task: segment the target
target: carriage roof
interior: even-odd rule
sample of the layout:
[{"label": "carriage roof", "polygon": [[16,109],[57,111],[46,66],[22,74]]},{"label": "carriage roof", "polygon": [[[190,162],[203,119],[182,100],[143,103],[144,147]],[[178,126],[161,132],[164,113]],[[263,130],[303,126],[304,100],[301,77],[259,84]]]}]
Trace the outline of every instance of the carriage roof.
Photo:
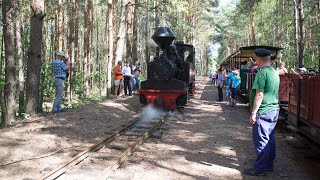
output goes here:
[{"label": "carriage roof", "polygon": [[234,60],[242,62],[247,61],[251,57],[255,57],[254,49],[262,48],[270,50],[272,54],[276,54],[279,52],[277,51],[283,50],[283,48],[270,46],[243,46],[245,47],[241,47],[236,51],[227,57],[222,63],[223,64],[228,64],[229,61]]}]

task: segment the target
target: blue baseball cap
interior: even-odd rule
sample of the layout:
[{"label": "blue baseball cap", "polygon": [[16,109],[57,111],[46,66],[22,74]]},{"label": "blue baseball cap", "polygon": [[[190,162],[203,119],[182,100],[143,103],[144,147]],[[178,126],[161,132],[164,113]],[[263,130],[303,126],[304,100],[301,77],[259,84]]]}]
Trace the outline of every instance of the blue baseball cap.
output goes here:
[{"label": "blue baseball cap", "polygon": [[268,50],[263,48],[257,48],[259,49],[255,49],[254,54],[255,52],[256,56],[260,57],[264,57],[272,55],[270,54],[272,53]]}]

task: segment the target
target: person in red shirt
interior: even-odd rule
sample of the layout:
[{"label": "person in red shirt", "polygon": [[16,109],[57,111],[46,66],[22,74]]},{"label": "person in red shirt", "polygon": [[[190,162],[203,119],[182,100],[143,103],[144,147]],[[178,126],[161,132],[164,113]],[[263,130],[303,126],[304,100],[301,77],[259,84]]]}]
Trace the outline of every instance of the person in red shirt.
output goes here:
[{"label": "person in red shirt", "polygon": [[120,61],[118,61],[117,65],[113,67],[114,76],[115,90],[114,94],[117,98],[118,94],[118,90],[119,91],[119,95],[121,94],[123,87],[123,75],[121,67],[122,66],[122,62]]}]

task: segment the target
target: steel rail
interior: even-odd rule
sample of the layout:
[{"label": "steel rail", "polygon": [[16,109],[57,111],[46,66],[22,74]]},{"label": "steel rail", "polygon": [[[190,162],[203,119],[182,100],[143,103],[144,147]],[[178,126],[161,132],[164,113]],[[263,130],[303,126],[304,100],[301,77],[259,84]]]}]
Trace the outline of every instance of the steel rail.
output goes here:
[{"label": "steel rail", "polygon": [[124,161],[128,156],[132,155],[135,150],[137,150],[140,145],[143,144],[144,141],[149,138],[150,134],[151,136],[153,132],[164,123],[164,119],[171,113],[169,111],[165,116],[158,121],[150,130],[146,132],[141,136],[124,152],[119,156],[118,157],[111,165],[104,169],[104,171],[96,178],[99,180],[103,180],[107,179],[110,175],[111,172],[121,166]]},{"label": "steel rail", "polygon": [[114,133],[108,137],[93,145],[89,148],[81,152],[77,155],[62,165],[40,178],[42,180],[53,180],[57,178],[67,171],[70,167],[75,165],[82,161],[88,157],[90,152],[94,152],[99,150],[100,149],[106,144],[111,142],[112,141],[118,136],[132,126],[141,119],[137,118],[134,118],[136,119],[131,122],[126,126]]}]

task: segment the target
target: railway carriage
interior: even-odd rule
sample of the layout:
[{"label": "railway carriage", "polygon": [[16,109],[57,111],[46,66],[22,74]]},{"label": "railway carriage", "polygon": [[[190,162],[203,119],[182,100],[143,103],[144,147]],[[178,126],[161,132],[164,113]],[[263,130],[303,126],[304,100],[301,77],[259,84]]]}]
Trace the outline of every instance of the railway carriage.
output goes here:
[{"label": "railway carriage", "polygon": [[145,105],[150,104],[167,109],[174,109],[186,105],[189,95],[195,93],[195,48],[191,45],[178,42],[173,43],[175,36],[169,28],[165,27],[161,27],[156,29],[156,30],[152,37],[154,41],[160,49],[153,60],[147,66],[147,80],[142,82],[141,83],[141,89],[139,90],[140,98],[140,102]]},{"label": "railway carriage", "polygon": [[[320,88],[320,76],[312,75],[307,75],[301,76],[293,74],[286,74],[284,75],[280,75],[279,94],[280,113],[284,116],[285,122],[292,125],[304,134],[308,136],[316,142],[320,144],[320,95],[318,91]],[[240,71],[241,82],[241,96],[248,97],[250,91],[255,77],[255,74],[250,73],[240,69],[241,68],[241,62],[248,61],[250,57],[255,57],[254,50],[258,48],[264,48],[270,50],[272,54],[277,54],[282,48],[266,46],[251,46],[247,47],[242,47],[227,58],[223,61],[222,65],[229,67],[235,67],[241,70]]]}]

